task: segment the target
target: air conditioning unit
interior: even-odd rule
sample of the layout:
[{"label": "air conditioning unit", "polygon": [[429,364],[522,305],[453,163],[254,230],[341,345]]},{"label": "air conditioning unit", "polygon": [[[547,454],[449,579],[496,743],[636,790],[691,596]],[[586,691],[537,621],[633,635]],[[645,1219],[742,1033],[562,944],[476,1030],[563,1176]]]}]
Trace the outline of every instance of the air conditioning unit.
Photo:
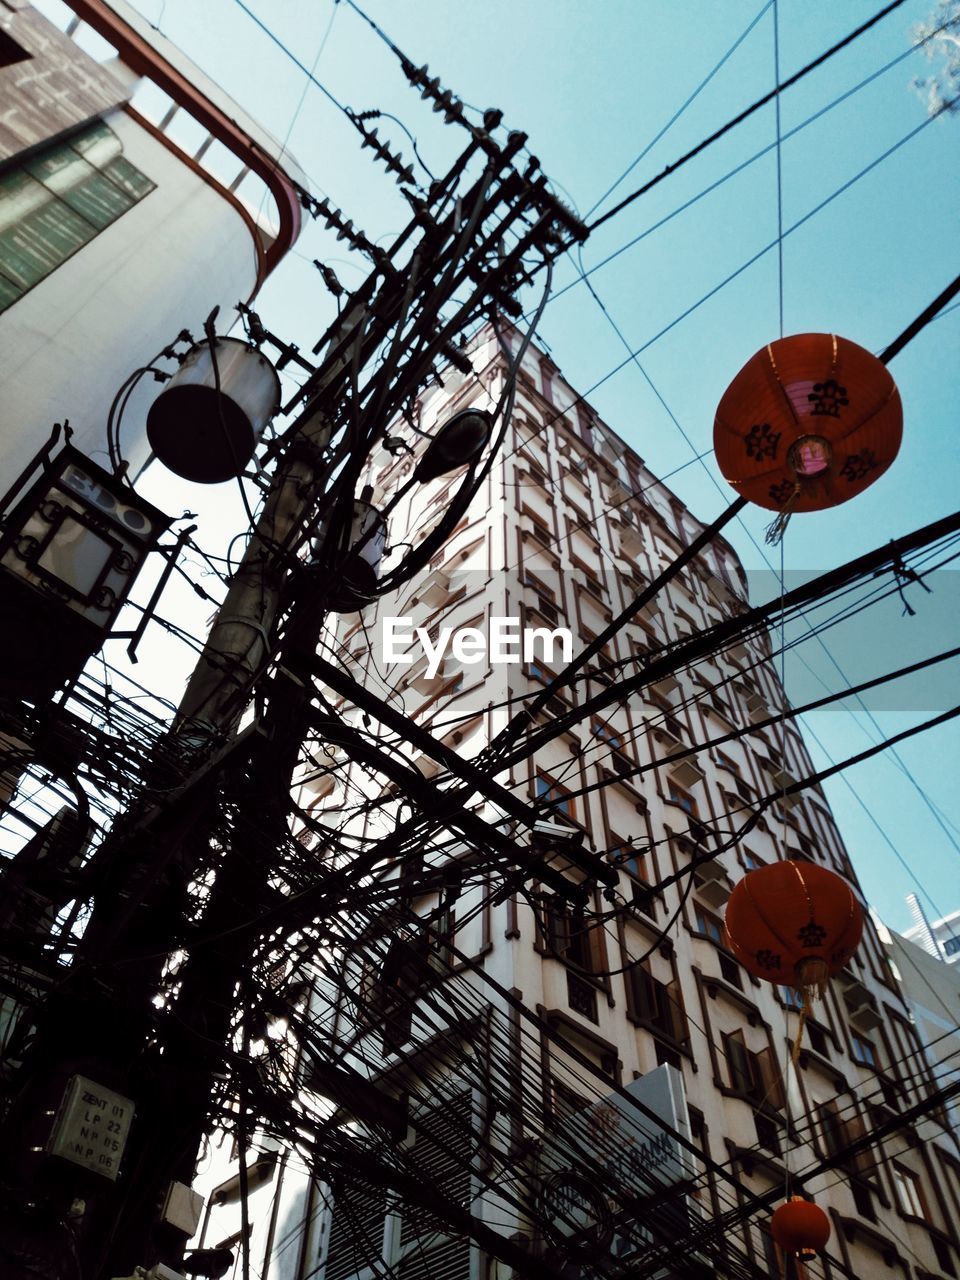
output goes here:
[{"label": "air conditioning unit", "polygon": [[615,466],[619,461],[620,453],[611,439],[604,434],[602,434],[599,442],[598,451],[600,457],[605,461]]},{"label": "air conditioning unit", "polygon": [[618,477],[611,477],[603,482],[603,488],[606,499],[609,504],[615,506],[620,506],[630,500],[630,491]]},{"label": "air conditioning unit", "polygon": [[850,973],[841,973],[838,979],[851,1024],[858,1030],[868,1034],[882,1024],[883,1018],[877,1000],[863,982]]},{"label": "air conditioning unit", "polygon": [[[785,770],[773,768],[771,772],[771,782],[778,792],[782,792],[796,784],[797,780],[794,776]],[[783,803],[787,809],[793,808],[799,801],[799,796],[795,794],[782,796]]]},{"label": "air conditioning unit", "polygon": [[556,821],[545,819],[539,819],[534,822],[532,829],[532,834],[537,841],[547,845],[582,845],[583,833],[578,829]]},{"label": "air conditioning unit", "polygon": [[451,586],[450,576],[439,569],[434,571],[426,581],[418,593],[418,599],[432,606],[438,607],[446,602]]},{"label": "air conditioning unit", "polygon": [[621,527],[618,537],[619,552],[631,563],[643,548],[643,541],[639,533],[633,526],[628,524]]},{"label": "air conditioning unit", "polygon": [[696,891],[703,900],[716,909],[723,907],[729,898],[732,887],[724,867],[718,860],[712,859],[697,867],[694,873]]},{"label": "air conditioning unit", "polygon": [[680,688],[680,684],[673,675],[668,675],[663,678],[655,682],[650,686],[653,692],[654,692],[668,702],[672,702],[673,696]]},{"label": "air conditioning unit", "polygon": [[770,711],[764,698],[758,692],[749,692],[745,698],[745,706],[749,720],[755,724],[767,719],[770,715]]},{"label": "air conditioning unit", "polygon": [[702,781],[704,773],[696,764],[688,760],[683,760],[671,768],[671,775],[682,788],[687,789]]},{"label": "air conditioning unit", "polygon": [[865,1002],[852,1008],[848,1003],[848,1014],[850,1023],[859,1031],[868,1034],[881,1026],[884,1020],[877,1003],[871,995]]}]

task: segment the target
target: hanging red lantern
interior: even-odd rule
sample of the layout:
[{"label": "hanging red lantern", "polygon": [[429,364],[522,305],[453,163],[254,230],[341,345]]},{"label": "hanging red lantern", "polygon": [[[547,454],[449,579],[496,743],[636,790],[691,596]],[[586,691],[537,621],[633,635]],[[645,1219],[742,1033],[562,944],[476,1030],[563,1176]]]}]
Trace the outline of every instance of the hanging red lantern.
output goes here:
[{"label": "hanging red lantern", "polygon": [[833,871],[809,862],[781,861],[748,872],[735,887],[726,906],[725,923],[730,948],[742,965],[758,978],[796,988],[808,998],[813,989],[822,989],[828,978],[843,968],[858,946],[864,925],[862,907],[847,883]]},{"label": "hanging red lantern", "polygon": [[809,1257],[822,1250],[826,1245],[831,1233],[831,1223],[826,1213],[817,1205],[795,1195],[776,1209],[771,1218],[770,1229],[774,1241],[785,1254],[802,1257]]},{"label": "hanging red lantern", "polygon": [[783,338],[768,344],[747,362],[730,384],[719,403],[714,426],[714,451],[723,476],[744,497],[757,505],[782,513],[777,525],[780,531],[791,513],[825,509],[854,497],[880,477],[896,457],[902,437],[902,407],[897,387],[885,365],[867,350],[852,342],[832,334],[806,333]]}]

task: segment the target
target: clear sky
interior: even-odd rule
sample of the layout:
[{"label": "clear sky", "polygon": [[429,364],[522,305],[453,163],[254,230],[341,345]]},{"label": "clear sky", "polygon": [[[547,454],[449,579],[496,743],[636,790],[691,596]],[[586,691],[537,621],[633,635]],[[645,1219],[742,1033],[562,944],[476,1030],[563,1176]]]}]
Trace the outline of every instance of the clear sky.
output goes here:
[{"label": "clear sky", "polygon": [[[365,8],[414,61],[475,107],[499,106],[509,127],[523,130],[557,189],[585,215],[633,162],[637,165],[600,210],[650,177],[774,85],[774,6],[763,0],[513,0],[365,0]],[[630,362],[588,399],[703,520],[714,518],[730,498],[711,457],[677,470],[711,447],[713,411],[726,384],[753,351],[778,335],[778,258],[774,247],[722,283],[777,239],[777,165],[774,144],[777,118],[772,104],[595,233],[582,252],[588,269],[640,235],[637,243],[591,277],[596,291],[643,366]],[[930,67],[916,51],[809,124],[809,118],[907,50],[934,0],[909,2],[781,98],[784,332],[834,331],[879,351],[957,274],[960,117],[937,119],[880,159],[926,119],[924,101],[911,82]],[[270,130],[287,141],[317,193],[326,194],[374,239],[386,238],[406,221],[406,207],[343,116],[251,19],[238,0],[136,0],[137,7]],[[921,884],[931,916],[960,907],[960,807],[956,785],[960,729],[954,724],[923,735],[849,772],[826,788],[868,897],[893,928],[910,925],[903,895]],[[957,493],[957,310],[933,323],[892,365],[905,405],[905,440],[895,467],[854,503],[792,521],[784,548],[788,571],[820,572],[955,509]],[[244,0],[342,104],[394,112],[416,136],[425,163],[439,174],[463,141],[409,89],[394,57],[345,0]],[[899,603],[874,609],[827,636],[830,653],[811,640],[787,669],[787,692],[795,703],[955,644],[957,595],[952,568],[933,578],[934,595],[909,590],[916,617],[902,617]],[[331,319],[331,302],[309,260],[321,256],[352,286],[365,269],[312,224],[261,295],[258,307],[268,327],[308,348]],[[959,683],[955,664],[944,678],[905,686],[893,701],[820,712],[805,726],[816,763],[839,760],[952,704]],[[581,282],[547,305],[539,333],[573,387],[585,392],[623,360],[626,349]],[[784,79],[880,8],[878,0],[779,0],[780,68]],[[754,510],[728,536],[749,569],[762,569],[762,533],[770,514]],[[400,129],[386,120],[379,129],[409,160],[412,149]],[[209,493],[196,490],[180,500],[212,521]],[[555,292],[577,278],[573,263],[565,260],[556,273]],[[742,170],[699,199],[700,193],[742,164]],[[756,578],[757,598],[770,594],[770,580]]]}]

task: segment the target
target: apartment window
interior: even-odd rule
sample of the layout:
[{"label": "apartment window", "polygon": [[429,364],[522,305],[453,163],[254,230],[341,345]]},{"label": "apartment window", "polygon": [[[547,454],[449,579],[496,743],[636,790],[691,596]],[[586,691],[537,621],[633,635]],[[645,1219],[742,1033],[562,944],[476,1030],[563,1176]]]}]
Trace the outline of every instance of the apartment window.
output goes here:
[{"label": "apartment window", "polygon": [[97,122],[65,142],[58,142],[0,173],[0,312],[51,273],[88,242],[155,188],[153,183],[122,157],[120,140],[104,123]]},{"label": "apartment window", "polygon": [[893,1161],[892,1168],[893,1179],[898,1203],[905,1216],[918,1218],[929,1223],[930,1218],[921,1186],[919,1175],[907,1167]]},{"label": "apartment window", "polygon": [[528,522],[528,530],[540,544],[548,548],[553,546],[555,538],[552,531],[544,518],[537,513],[530,507],[524,504],[521,508],[521,514]]},{"label": "apartment window", "polygon": [[726,724],[732,727],[735,723],[735,718],[728,701],[718,687],[707,683],[704,700],[706,708],[710,710],[723,719]]},{"label": "apartment window", "polygon": [[708,938],[719,946],[725,946],[723,922],[716,916],[697,903],[694,909],[695,928],[697,932]]},{"label": "apartment window", "polygon": [[692,618],[681,609],[677,609],[676,614],[676,630],[679,639],[683,640],[691,638],[695,633],[697,628],[696,624]]},{"label": "apartment window", "polygon": [[583,912],[578,912],[565,900],[554,897],[548,899],[544,907],[543,920],[547,943],[557,958],[572,963],[585,972],[592,972],[594,968],[591,932]]},{"label": "apartment window", "polygon": [[593,570],[589,569],[580,561],[575,561],[575,566],[579,572],[579,576],[582,584],[593,597],[601,601],[604,601],[604,589]]},{"label": "apartment window", "polygon": [[680,720],[674,713],[674,709],[668,701],[651,692],[647,694],[648,699],[662,712],[659,721],[659,726],[655,721],[654,728],[661,727],[674,737],[682,740],[684,736],[684,728]]},{"label": "apartment window", "polygon": [[856,1178],[851,1178],[850,1183],[850,1188],[858,1214],[869,1221],[876,1221],[876,1215],[873,1203],[873,1197],[870,1188]]},{"label": "apartment window", "polygon": [[555,604],[556,600],[555,592],[536,575],[531,570],[526,570],[523,580],[523,585],[533,589],[541,599],[551,602]]},{"label": "apartment window", "polygon": [[633,775],[636,771],[634,764],[628,757],[617,751],[611,751],[610,762],[618,774],[627,779]]},{"label": "apartment window", "polygon": [[721,952],[718,959],[721,975],[728,983],[737,988],[742,990],[742,975],[740,967],[736,961],[726,954]]},{"label": "apartment window", "polygon": [[555,593],[532,574],[528,572],[525,576],[523,585],[533,589],[537,594],[537,600],[536,609],[548,623],[557,626],[559,619],[559,611],[557,606]]},{"label": "apartment window", "polygon": [[785,1008],[800,1012],[804,1006],[804,1002],[802,994],[795,988],[781,985],[780,990],[781,1000]]},{"label": "apartment window", "polygon": [[429,920],[429,933],[426,932],[429,967],[445,976],[449,974],[450,969],[456,962],[453,946],[456,929],[454,910],[452,906],[447,904]]},{"label": "apartment window", "polygon": [[595,1023],[599,1023],[596,990],[590,983],[579,977],[571,971],[567,971],[567,994],[569,1007],[575,1012]]},{"label": "apartment window", "polygon": [[[857,1142],[865,1136],[866,1130],[863,1120],[859,1115],[848,1112],[842,1117],[836,1103],[830,1102],[818,1107],[818,1115],[828,1155],[840,1156],[850,1144]],[[842,1166],[846,1173],[852,1177],[872,1178],[875,1174],[875,1156],[868,1151],[862,1151],[858,1154],[844,1157]]]},{"label": "apartment window", "polygon": [[591,734],[617,751],[623,748],[624,742],[623,737],[618,730],[614,729],[608,722],[596,718],[591,721]]},{"label": "apartment window", "polygon": [[951,956],[960,952],[960,937],[951,936],[942,942],[943,949],[946,956]]},{"label": "apartment window", "polygon": [[629,972],[635,1015],[637,1019],[655,1033],[678,1046],[685,1046],[689,1038],[689,1033],[680,990],[679,982],[675,979],[668,983],[659,982],[642,964],[636,964]]},{"label": "apartment window", "polygon": [[526,672],[530,679],[535,680],[544,685],[548,685],[556,679],[556,673],[543,661],[534,657],[527,665]]},{"label": "apartment window", "polygon": [[870,1040],[852,1032],[853,1056],[855,1061],[863,1065],[876,1069],[879,1065],[878,1057],[875,1046]]},{"label": "apartment window", "polygon": [[571,792],[546,773],[538,772],[535,778],[535,796],[542,806],[555,814],[560,815],[571,820],[575,820],[575,806]]},{"label": "apartment window", "polygon": [[698,806],[694,797],[670,777],[667,783],[667,797],[669,801],[677,805],[691,817],[695,818],[699,816]]},{"label": "apartment window", "polygon": [[723,1047],[727,1065],[731,1091],[757,1107],[781,1109],[783,1105],[782,1083],[778,1067],[770,1047],[756,1053],[747,1048],[742,1029],[722,1036]]},{"label": "apartment window", "polygon": [[741,775],[741,767],[734,759],[722,752],[718,751],[716,758],[718,767],[728,771],[737,776]]},{"label": "apartment window", "polygon": [[754,1117],[758,1146],[763,1149],[775,1155],[780,1155],[780,1146],[778,1126],[768,1117],[757,1111]]},{"label": "apartment window", "polygon": [[811,1049],[822,1057],[828,1057],[828,1035],[824,1029],[808,1018],[805,1025],[804,1031]]},{"label": "apartment window", "polygon": [[629,842],[611,833],[611,852],[616,858],[620,866],[628,872],[631,878],[631,896],[638,910],[651,917],[656,918],[656,908],[654,899],[646,887],[650,883],[645,852],[635,850]]}]

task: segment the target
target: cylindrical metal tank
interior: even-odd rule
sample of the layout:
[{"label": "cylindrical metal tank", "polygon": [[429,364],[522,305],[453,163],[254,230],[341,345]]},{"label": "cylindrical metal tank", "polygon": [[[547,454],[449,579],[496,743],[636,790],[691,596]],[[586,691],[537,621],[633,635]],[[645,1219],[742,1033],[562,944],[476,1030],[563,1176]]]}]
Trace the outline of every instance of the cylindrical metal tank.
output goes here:
[{"label": "cylindrical metal tank", "polygon": [[365,500],[354,499],[353,514],[345,551],[331,555],[325,541],[329,535],[329,526],[321,525],[314,547],[317,558],[327,560],[331,565],[336,579],[326,596],[330,608],[340,612],[360,611],[372,600],[379,574],[379,567],[385,548],[387,532],[386,522],[377,508]]},{"label": "cylindrical metal tank", "polygon": [[151,448],[162,463],[181,477],[200,483],[217,483],[239,477],[249,462],[266,425],[279,410],[281,395],[280,379],[274,367],[258,349],[238,339],[218,336],[212,347],[205,341],[192,348],[179,369],[151,406],[147,419],[147,433]]}]

